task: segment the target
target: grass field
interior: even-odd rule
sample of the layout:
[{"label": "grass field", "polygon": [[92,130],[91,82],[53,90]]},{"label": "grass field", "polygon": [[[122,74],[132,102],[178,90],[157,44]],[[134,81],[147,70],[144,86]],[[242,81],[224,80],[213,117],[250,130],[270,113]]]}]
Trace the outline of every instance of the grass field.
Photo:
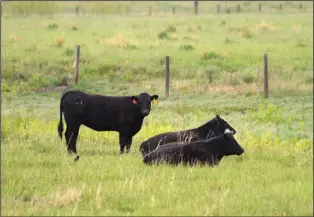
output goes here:
[{"label": "grass field", "polygon": [[[2,165],[1,196],[2,215],[195,215],[302,215],[313,216],[313,12],[283,12],[227,14],[176,15],[159,15],[148,17],[139,13],[127,16],[113,14],[105,16],[94,15],[77,17],[71,14],[52,16],[41,15],[13,16],[6,11],[2,18],[1,42],[2,50],[1,161]],[[161,96],[157,104],[152,106],[152,113],[145,119],[142,129],[133,139],[130,155],[119,156],[118,134],[114,132],[98,133],[82,126],[77,148],[81,157],[77,164],[73,162],[74,156],[67,155],[64,141],[60,141],[57,132],[60,96],[65,85],[70,88],[109,95],[131,95],[146,91]],[[144,166],[139,150],[140,143],[153,135],[167,131],[187,129],[201,125],[214,117],[217,112],[237,130],[236,139],[245,149],[243,156],[224,157],[218,168],[194,167]],[[269,60],[270,98],[263,99],[263,53],[268,53]],[[80,78],[78,86],[73,83],[73,67],[76,43],[81,45]],[[164,96],[164,58],[170,56],[171,90],[169,99]],[[159,7],[171,10],[173,4],[184,9],[187,3],[165,3]],[[138,3],[145,9],[150,2]],[[306,2],[307,8],[314,3]],[[2,3],[5,11],[7,3]]]}]

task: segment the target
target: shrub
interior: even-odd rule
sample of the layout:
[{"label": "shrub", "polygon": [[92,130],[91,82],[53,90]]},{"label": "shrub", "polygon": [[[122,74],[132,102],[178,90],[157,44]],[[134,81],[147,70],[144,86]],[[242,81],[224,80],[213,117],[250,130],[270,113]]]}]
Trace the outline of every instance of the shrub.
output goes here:
[{"label": "shrub", "polygon": [[203,52],[202,55],[202,59],[206,60],[217,59],[224,59],[223,57],[219,55],[215,52],[211,51],[212,52]]},{"label": "shrub", "polygon": [[57,29],[59,26],[55,23],[50,23],[52,24],[48,24],[48,29]]},{"label": "shrub", "polygon": [[232,43],[232,39],[231,41],[228,37],[226,39],[225,37],[224,44],[231,44]]},{"label": "shrub", "polygon": [[256,78],[252,75],[248,74],[244,74],[243,76],[242,74],[242,79],[244,82],[248,84],[252,83],[256,81]]},{"label": "shrub", "polygon": [[191,50],[195,49],[192,45],[188,44],[184,44],[186,45],[182,45],[180,48],[180,49],[188,51]]},{"label": "shrub", "polygon": [[78,27],[74,26],[73,27],[72,25],[71,30],[76,31],[78,30]]},{"label": "shrub", "polygon": [[170,26],[169,25],[165,31],[168,32],[176,32],[176,27],[175,27],[171,25]]},{"label": "shrub", "polygon": [[159,39],[164,39],[168,38],[168,36],[167,32],[163,31],[159,33],[158,36]]},{"label": "shrub", "polygon": [[66,56],[73,56],[74,54],[74,50],[72,49],[67,48],[64,53]]}]

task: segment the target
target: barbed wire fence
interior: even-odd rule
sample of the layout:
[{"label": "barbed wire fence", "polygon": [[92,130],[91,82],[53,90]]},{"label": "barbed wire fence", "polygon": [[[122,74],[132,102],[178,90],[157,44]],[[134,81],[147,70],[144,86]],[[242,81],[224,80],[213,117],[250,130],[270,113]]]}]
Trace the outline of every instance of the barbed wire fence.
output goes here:
[{"label": "barbed wire fence", "polygon": [[36,14],[45,15],[55,15],[72,14],[76,16],[103,15],[111,14],[130,15],[156,16],[188,14],[195,15],[217,14],[248,13],[256,12],[257,13],[281,13],[285,12],[300,13],[313,11],[313,4],[310,5],[311,2],[295,1],[286,2],[278,1],[259,1],[253,2],[249,1],[239,2],[207,2],[196,0],[192,1],[190,6],[185,5],[183,6],[178,3],[171,2],[167,5],[161,4],[158,2],[144,2],[140,4],[122,3],[118,1],[114,3],[106,2],[90,2],[68,3],[66,4],[54,2],[40,2],[36,3],[24,2],[6,1],[1,4],[1,10],[4,14],[14,16],[24,16]]},{"label": "barbed wire fence", "polygon": [[[273,9],[269,11],[275,12],[274,11],[278,12],[278,10],[283,11],[287,9],[291,8],[295,10],[297,9],[302,12],[304,11],[308,11],[302,2],[298,2],[300,8],[297,8],[295,2],[290,3],[286,5],[281,2],[274,2],[270,3],[266,2],[258,2],[250,3],[250,11],[246,6],[246,2],[242,4],[237,3],[232,5],[225,2],[225,4],[218,3],[217,8],[212,6],[216,4],[211,4],[211,13],[219,13],[224,11],[226,13],[234,13],[251,12],[255,7],[254,12],[266,12],[265,8],[266,9]],[[265,78],[263,78],[263,67],[264,63],[263,58],[263,54],[261,54],[258,65],[256,83],[257,89],[258,94],[263,94],[265,90],[263,86],[265,82]],[[271,82],[270,89],[278,89],[272,81],[275,81],[272,79],[276,78],[274,72],[277,70],[282,70],[276,68],[276,65],[272,64],[269,68],[269,72],[268,76]],[[170,66],[166,64],[166,68],[170,69],[170,71],[165,70],[169,75],[166,76],[167,78],[165,82],[168,89],[166,91],[166,95],[169,96],[169,90],[171,86],[169,88],[169,80],[172,75],[171,69]],[[80,8],[76,5],[67,6],[69,10],[78,15],[80,14]],[[17,14],[25,14],[36,13],[39,12],[35,10],[33,11],[27,12],[28,9],[23,10],[23,7],[19,7]],[[76,60],[76,69],[75,78],[76,84],[78,81],[78,74],[79,62],[80,61]],[[274,58],[280,58],[282,57],[277,57],[272,53],[270,53],[269,56],[273,64],[274,62]],[[199,9],[195,10],[195,14],[202,14],[206,13]],[[181,11],[172,7],[172,12],[175,11],[176,15]],[[150,15],[155,15],[151,13],[154,7],[153,8],[151,4],[149,7]],[[132,9],[128,4],[127,8],[128,14]],[[102,9],[97,11],[97,13],[107,13]],[[63,10],[56,13],[69,12],[65,9]],[[194,5],[198,6],[204,2],[199,3]],[[266,7],[262,10],[261,9],[262,5]],[[16,14],[12,12],[12,6],[11,9],[11,14]],[[13,4],[13,2],[7,3],[5,4]],[[10,11],[9,6],[6,11]],[[79,54],[75,56],[79,59]],[[85,14],[89,10],[85,10]],[[174,58],[170,56],[170,60]],[[42,12],[46,12],[43,9]],[[229,8],[231,10],[226,10]],[[169,63],[173,61],[168,61]]]}]

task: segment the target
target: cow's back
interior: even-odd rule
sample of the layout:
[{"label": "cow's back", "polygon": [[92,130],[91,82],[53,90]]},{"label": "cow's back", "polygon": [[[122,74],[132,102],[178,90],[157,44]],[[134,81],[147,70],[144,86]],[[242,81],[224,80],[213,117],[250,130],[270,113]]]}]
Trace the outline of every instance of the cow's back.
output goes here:
[{"label": "cow's back", "polygon": [[144,162],[149,164],[154,163],[159,163],[163,161],[170,163],[172,163],[176,162],[178,158],[178,154],[180,153],[181,145],[175,142],[171,143],[169,143],[165,145],[161,146],[160,146],[146,155],[144,157]]},{"label": "cow's back", "polygon": [[86,126],[100,131],[105,130],[114,130],[117,126],[119,122],[119,117],[121,110],[118,108],[120,108],[122,104],[122,100],[115,100],[110,97],[103,96],[97,95],[90,95],[86,100],[86,105],[84,108],[84,125],[87,125]]},{"label": "cow's back", "polygon": [[174,132],[166,132],[168,133],[164,133],[156,135],[143,142],[140,146],[140,149],[143,155],[147,154],[150,152],[155,150],[158,146],[162,146],[169,143],[176,142],[177,140],[177,134]]},{"label": "cow's back", "polygon": [[201,139],[195,130],[196,129],[189,129],[191,130],[187,130],[175,132],[168,132],[156,135],[143,142],[140,146],[140,149],[143,155],[148,153],[154,150],[159,146],[162,146],[166,144],[175,142],[180,143],[184,143],[197,141],[197,140]]},{"label": "cow's back", "polygon": [[84,120],[83,124],[97,131],[121,131],[121,128],[124,127],[124,123],[134,125],[134,131],[139,130],[136,128],[140,128],[142,123],[140,119],[137,112],[135,107],[131,104],[131,100],[127,97],[104,96],[98,95],[90,95],[85,98],[84,115]]}]

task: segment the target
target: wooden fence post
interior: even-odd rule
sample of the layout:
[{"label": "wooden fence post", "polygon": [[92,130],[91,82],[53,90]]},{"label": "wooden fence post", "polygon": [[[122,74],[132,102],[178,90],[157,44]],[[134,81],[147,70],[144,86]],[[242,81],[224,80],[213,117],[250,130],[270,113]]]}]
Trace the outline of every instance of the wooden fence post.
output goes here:
[{"label": "wooden fence post", "polygon": [[173,16],[175,13],[175,6],[173,6],[172,10]]},{"label": "wooden fence post", "polygon": [[283,5],[281,3],[279,6],[279,10],[282,11],[283,7]]},{"label": "wooden fence post", "polygon": [[194,7],[195,15],[198,15],[198,0],[194,0]]},{"label": "wooden fence post", "polygon": [[299,5],[299,9],[302,10],[303,6],[301,2]]},{"label": "wooden fence post", "polygon": [[170,75],[170,57],[168,56],[166,56],[166,60],[165,64],[166,68],[165,88],[166,92],[166,97],[169,97],[169,91]]},{"label": "wooden fence post", "polygon": [[259,12],[262,12],[262,6],[260,2],[258,5],[258,8]]},{"label": "wooden fence post", "polygon": [[76,9],[76,16],[80,15],[79,14],[79,6],[77,4]]},{"label": "wooden fence post", "polygon": [[217,12],[219,15],[220,11],[220,5],[218,3],[217,8]]},{"label": "wooden fence post", "polygon": [[239,14],[241,11],[241,7],[239,3],[236,7],[236,10]]},{"label": "wooden fence post", "polygon": [[75,68],[75,76],[74,74],[75,80],[75,84],[79,83],[78,82],[79,67],[80,55],[80,45],[77,45],[76,48],[76,53]]},{"label": "wooden fence post", "polygon": [[152,14],[152,6],[150,4],[149,9],[148,15],[151,16]]},{"label": "wooden fence post", "polygon": [[265,98],[268,98],[268,89],[269,91],[268,82],[268,56],[266,52],[264,55],[264,92]]}]

